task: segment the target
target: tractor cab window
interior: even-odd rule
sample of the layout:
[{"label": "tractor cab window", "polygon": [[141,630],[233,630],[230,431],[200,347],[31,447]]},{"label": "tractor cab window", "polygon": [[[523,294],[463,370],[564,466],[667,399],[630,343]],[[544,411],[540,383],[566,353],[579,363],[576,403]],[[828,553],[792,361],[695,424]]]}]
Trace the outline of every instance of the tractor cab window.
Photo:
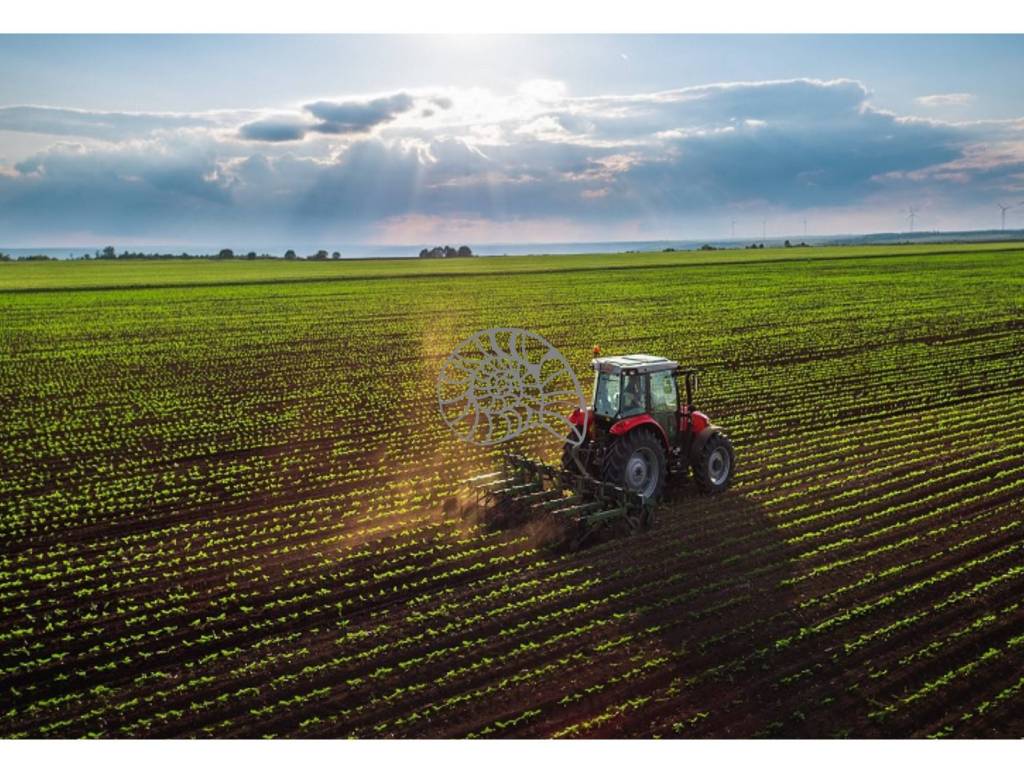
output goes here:
[{"label": "tractor cab window", "polygon": [[624,374],[623,379],[623,385],[619,416],[624,417],[645,413],[647,409],[646,384],[646,376],[642,374]]},{"label": "tractor cab window", "polygon": [[673,413],[677,410],[678,404],[676,385],[676,379],[672,371],[662,371],[651,374],[651,391],[652,411],[657,412],[668,412]]},{"label": "tractor cab window", "polygon": [[621,376],[617,373],[600,372],[595,379],[594,407],[596,415],[613,418],[618,414],[620,397]]}]

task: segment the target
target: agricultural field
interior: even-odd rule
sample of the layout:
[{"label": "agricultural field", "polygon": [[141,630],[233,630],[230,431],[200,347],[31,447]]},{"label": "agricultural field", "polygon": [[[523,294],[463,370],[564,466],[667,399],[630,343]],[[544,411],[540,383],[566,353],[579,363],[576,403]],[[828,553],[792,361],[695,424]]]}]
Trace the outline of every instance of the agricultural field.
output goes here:
[{"label": "agricultural field", "polygon": [[[1024,245],[1004,245],[476,259],[450,263],[0,263],[0,735],[7,737],[1024,737]],[[703,371],[697,403],[730,433],[739,459],[736,482],[724,496],[702,497],[685,485],[675,489],[649,532],[606,537],[574,554],[557,547],[548,520],[493,527],[466,498],[464,480],[495,468],[500,451],[460,443],[438,414],[434,379],[446,355],[472,332],[495,326],[525,327],[550,339],[586,380],[593,343],[608,353],[662,354]],[[558,457],[557,442],[537,434],[526,447],[546,460]]]}]

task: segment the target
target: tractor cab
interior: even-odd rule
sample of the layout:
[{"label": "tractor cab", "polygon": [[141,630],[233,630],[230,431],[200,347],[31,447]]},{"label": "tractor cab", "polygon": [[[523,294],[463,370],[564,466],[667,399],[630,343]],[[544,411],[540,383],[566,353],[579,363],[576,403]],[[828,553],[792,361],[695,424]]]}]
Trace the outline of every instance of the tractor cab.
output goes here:
[{"label": "tractor cab", "polygon": [[689,417],[693,411],[692,399],[697,380],[696,370],[681,370],[678,363],[663,357],[641,354],[612,357],[595,358],[591,363],[595,373],[592,413],[596,428],[607,431],[618,421],[648,414],[661,428],[670,442],[674,440],[680,430],[688,429]]},{"label": "tractor cab", "polygon": [[568,419],[575,427],[585,429],[585,440],[578,446],[567,442],[563,452],[563,468],[570,471],[581,468],[594,477],[636,491],[646,498],[657,499],[669,475],[693,473],[699,487],[707,493],[723,492],[731,482],[734,466],[734,456],[731,444],[720,428],[711,424],[707,416],[694,408],[693,396],[697,381],[696,370],[680,368],[678,361],[642,353],[610,357],[594,357],[592,366],[595,373],[592,405],[584,411],[578,410]]}]

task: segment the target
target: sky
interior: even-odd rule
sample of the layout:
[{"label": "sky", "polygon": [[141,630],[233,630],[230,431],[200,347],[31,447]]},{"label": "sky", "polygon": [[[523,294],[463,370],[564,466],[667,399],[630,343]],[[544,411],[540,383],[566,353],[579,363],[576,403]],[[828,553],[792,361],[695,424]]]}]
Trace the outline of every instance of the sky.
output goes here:
[{"label": "sky", "polygon": [[417,36],[56,36],[0,35],[0,244],[8,247],[209,243],[300,244],[486,243],[775,237],[908,230],[911,208],[917,230],[998,229],[1001,205],[1007,205],[1006,227],[1024,227],[1024,36],[689,36],[683,35]]}]

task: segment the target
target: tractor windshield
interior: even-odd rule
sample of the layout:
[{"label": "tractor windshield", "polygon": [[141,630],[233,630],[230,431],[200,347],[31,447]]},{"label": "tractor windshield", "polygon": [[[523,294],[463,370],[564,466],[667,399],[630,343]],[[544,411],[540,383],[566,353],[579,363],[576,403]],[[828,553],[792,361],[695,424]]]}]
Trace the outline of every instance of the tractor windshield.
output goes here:
[{"label": "tractor windshield", "polygon": [[594,395],[594,411],[596,415],[611,418],[615,418],[619,410],[621,383],[621,377],[619,373],[600,372],[596,375]]}]

